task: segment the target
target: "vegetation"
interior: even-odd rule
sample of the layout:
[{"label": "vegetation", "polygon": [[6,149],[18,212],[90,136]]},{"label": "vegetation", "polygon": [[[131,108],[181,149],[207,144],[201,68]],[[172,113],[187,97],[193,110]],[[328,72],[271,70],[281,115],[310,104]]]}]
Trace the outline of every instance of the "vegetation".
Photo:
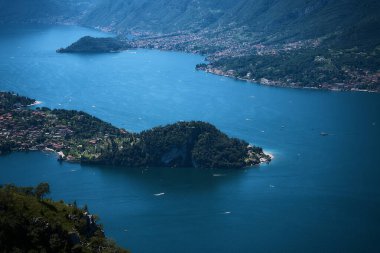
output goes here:
[{"label": "vegetation", "polygon": [[62,201],[56,202],[41,197],[48,192],[49,186],[46,182],[34,187],[17,187],[13,185],[0,186],[0,252],[84,252],[109,252],[118,253],[127,252],[105,237],[101,226],[96,223],[97,217],[88,213],[84,208],[79,208],[74,204],[67,204]]},{"label": "vegetation", "polygon": [[221,132],[210,124],[202,122],[180,122],[175,124],[154,128],[132,136],[133,140],[131,144],[124,142],[122,150],[110,154],[106,152],[98,158],[110,162],[118,164],[129,166],[171,167],[192,167],[215,168],[240,168],[251,165],[260,163],[260,158],[267,157],[259,148],[253,157],[249,157],[249,151],[253,149],[245,142],[237,139],[231,138]]},{"label": "vegetation", "polygon": [[[261,148],[254,147],[241,140],[230,138],[208,123],[195,121],[189,122],[180,122],[165,126],[158,127],[139,133],[129,133],[123,129],[119,129],[86,113],[69,110],[51,110],[47,108],[39,108],[32,110],[17,107],[16,109],[8,109],[0,110],[0,154],[14,151],[37,150],[49,150],[59,153],[59,159],[75,162],[116,165],[131,167],[180,167],[225,168],[239,168],[255,165],[263,162],[270,161],[270,157],[264,154]],[[15,108],[11,101],[18,101],[13,99],[8,99],[5,108]]]},{"label": "vegetation", "polygon": [[19,94],[15,94],[8,92],[0,92],[0,112],[18,108],[27,106],[32,104],[36,102],[34,99],[32,99],[22,96],[17,95]]},{"label": "vegetation", "polygon": [[243,79],[257,81],[267,84],[301,87],[336,88],[345,90],[358,89],[374,90],[380,91],[380,82],[378,77],[380,62],[380,47],[379,47],[368,53],[363,52],[358,48],[342,50],[314,49],[305,49],[285,52],[280,52],[275,54],[255,55],[227,58],[223,58],[208,65],[205,64],[197,65],[197,69],[201,69],[213,72],[219,70],[224,74]]},{"label": "vegetation", "polygon": [[81,38],[76,42],[66,48],[62,48],[57,50],[57,52],[62,53],[93,53],[112,52],[116,52],[130,48],[126,42],[122,42],[122,41],[116,38],[108,37],[110,38],[97,38],[86,36]]}]

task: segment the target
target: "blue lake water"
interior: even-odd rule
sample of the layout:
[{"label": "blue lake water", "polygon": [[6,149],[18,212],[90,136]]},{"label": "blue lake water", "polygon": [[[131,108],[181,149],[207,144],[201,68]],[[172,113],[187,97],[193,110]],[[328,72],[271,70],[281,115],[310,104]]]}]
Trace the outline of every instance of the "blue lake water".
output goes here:
[{"label": "blue lake water", "polygon": [[[42,181],[50,182],[52,191],[51,198],[87,203],[91,211],[99,215],[108,236],[135,252],[380,252],[380,144],[380,94],[285,89],[261,86],[195,71],[195,64],[202,62],[204,57],[184,53],[147,50],[136,50],[112,54],[57,54],[54,50],[68,45],[84,35],[110,36],[87,28],[64,26],[0,26],[0,90],[12,91],[40,100],[47,107],[83,110],[115,125],[131,131],[140,131],[155,126],[183,120],[203,120],[211,123],[230,135],[261,146],[275,155],[275,160],[269,165],[243,170],[156,169],[150,170],[88,166],[57,162],[55,156],[38,152],[18,153],[0,157],[0,184],[34,185]],[[320,132],[328,132],[329,136],[321,137]]]}]

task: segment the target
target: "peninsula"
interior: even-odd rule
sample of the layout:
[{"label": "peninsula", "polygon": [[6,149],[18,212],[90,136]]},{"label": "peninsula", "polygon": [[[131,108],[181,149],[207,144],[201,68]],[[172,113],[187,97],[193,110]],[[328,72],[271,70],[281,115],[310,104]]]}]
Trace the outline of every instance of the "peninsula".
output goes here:
[{"label": "peninsula", "polygon": [[35,100],[10,93],[0,92],[0,155],[14,151],[43,150],[56,152],[61,160],[92,164],[114,165],[128,167],[188,167],[211,168],[241,168],[251,166],[270,161],[271,157],[263,152],[262,148],[253,146],[242,140],[228,137],[211,124],[199,121],[183,122],[158,127],[138,133],[131,133],[103,121],[84,112],[69,110],[42,108],[30,109],[26,107],[36,102]]},{"label": "peninsula", "polygon": [[61,48],[56,51],[59,53],[102,53],[119,52],[123,50],[129,49],[130,47],[128,43],[116,38],[110,37],[100,38],[96,38],[89,36],[85,36],[80,39],[69,46],[65,48]]}]

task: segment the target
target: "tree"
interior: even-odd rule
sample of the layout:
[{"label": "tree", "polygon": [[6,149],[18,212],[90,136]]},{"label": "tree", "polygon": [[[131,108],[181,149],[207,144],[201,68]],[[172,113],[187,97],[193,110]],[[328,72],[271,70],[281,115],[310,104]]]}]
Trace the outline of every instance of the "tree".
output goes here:
[{"label": "tree", "polygon": [[40,183],[35,189],[35,194],[38,199],[41,200],[45,195],[50,193],[50,187],[48,183]]}]

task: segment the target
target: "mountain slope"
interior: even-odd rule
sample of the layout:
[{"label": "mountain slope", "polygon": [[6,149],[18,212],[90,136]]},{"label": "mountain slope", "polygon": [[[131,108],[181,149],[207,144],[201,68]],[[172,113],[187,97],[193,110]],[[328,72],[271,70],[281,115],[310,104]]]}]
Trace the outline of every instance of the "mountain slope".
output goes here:
[{"label": "mountain slope", "polygon": [[66,0],[68,1],[52,0],[0,0],[0,23],[17,23],[38,22],[53,23],[60,21],[70,20],[89,10],[94,7],[98,0]]},{"label": "mountain slope", "polygon": [[34,20],[38,18],[41,19],[49,18],[53,16],[59,16],[62,9],[62,5],[58,1],[46,0],[16,0],[10,1],[4,0],[0,0],[0,19],[2,23],[25,22],[25,21]]},{"label": "mountain slope", "polygon": [[[260,34],[261,39],[272,43],[282,41],[317,38],[338,33],[344,35],[345,40],[352,38],[353,40],[351,44],[360,43],[361,39],[372,42],[379,43],[379,21],[380,3],[372,0],[357,1],[353,0],[316,0],[312,1],[298,0],[239,0],[235,1],[225,0],[215,1],[207,0],[203,1],[191,0],[103,0],[98,7],[83,19],[83,23],[95,26],[110,26],[119,31],[138,30],[167,33],[180,30],[193,31],[208,28],[214,29],[218,27],[233,28],[245,26],[249,32]],[[369,40],[361,37],[362,33],[372,32]]]}]

